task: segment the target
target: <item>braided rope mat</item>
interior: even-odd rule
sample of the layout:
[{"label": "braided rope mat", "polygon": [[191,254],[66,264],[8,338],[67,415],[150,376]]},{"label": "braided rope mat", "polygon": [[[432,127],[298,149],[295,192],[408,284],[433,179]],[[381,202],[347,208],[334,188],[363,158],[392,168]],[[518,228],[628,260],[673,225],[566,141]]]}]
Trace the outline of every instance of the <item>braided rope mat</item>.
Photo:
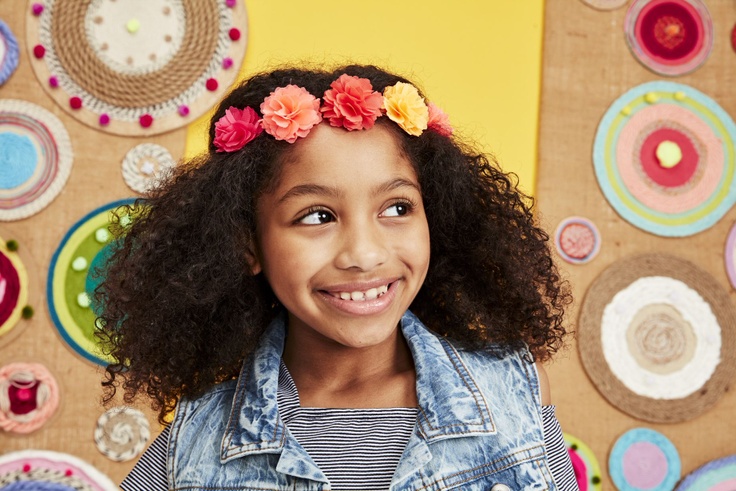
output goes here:
[{"label": "braided rope mat", "polygon": [[[135,136],[158,134],[186,125],[203,114],[221,99],[226,89],[234,81],[245,54],[247,21],[244,2],[237,2],[230,8],[224,0],[126,0],[123,19],[113,3],[96,0],[81,2],[74,0],[46,0],[43,12],[37,16],[28,8],[26,27],[26,37],[33,69],[41,84],[55,101],[72,116],[93,128],[115,134]],[[139,39],[151,39],[148,45],[153,50],[146,59],[140,61]],[[43,54],[39,58],[33,50],[43,46]]]},{"label": "braided rope mat", "polygon": [[689,262],[676,257],[659,254],[648,254],[618,261],[604,271],[588,289],[581,307],[578,330],[578,347],[585,370],[600,393],[612,404],[632,416],[651,422],[672,423],[695,418],[713,406],[728,389],[736,373],[736,312],[727,293],[715,279]]},{"label": "braided rope mat", "polygon": [[111,460],[118,462],[131,460],[138,456],[143,450],[150,437],[150,426],[144,414],[140,411],[127,406],[119,406],[110,409],[101,415],[98,419],[94,434],[94,440],[99,451]]}]

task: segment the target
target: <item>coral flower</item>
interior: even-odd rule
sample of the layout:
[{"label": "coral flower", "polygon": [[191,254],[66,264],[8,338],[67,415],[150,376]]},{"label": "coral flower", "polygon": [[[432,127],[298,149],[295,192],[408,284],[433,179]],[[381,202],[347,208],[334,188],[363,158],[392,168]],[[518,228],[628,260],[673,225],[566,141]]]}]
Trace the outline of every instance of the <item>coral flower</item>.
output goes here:
[{"label": "coral flower", "polygon": [[449,118],[445,112],[433,103],[431,101],[428,105],[429,120],[427,124],[428,128],[443,136],[448,137],[453,134],[453,128],[449,122]]},{"label": "coral flower", "polygon": [[427,106],[415,87],[409,83],[398,82],[393,86],[389,86],[384,89],[384,104],[387,116],[396,123],[408,133],[418,137],[427,126],[429,116]]},{"label": "coral flower", "polygon": [[381,114],[381,108],[383,104],[383,96],[374,90],[368,79],[343,74],[331,84],[331,88],[324,93],[322,111],[324,117],[328,119],[331,126],[339,127],[341,126],[348,130],[371,129],[375,121]]},{"label": "coral flower", "polygon": [[243,110],[231,106],[219,120],[215,124],[215,137],[212,144],[217,148],[217,152],[232,152],[240,149],[263,131],[257,113],[251,107],[247,107]]},{"label": "coral flower", "polygon": [[262,123],[264,130],[278,140],[284,140],[293,144],[297,138],[307,136],[312,127],[320,122],[322,118],[319,109],[319,100],[309,93],[306,89],[291,84],[284,87],[278,88],[269,95],[260,106],[263,117]]}]

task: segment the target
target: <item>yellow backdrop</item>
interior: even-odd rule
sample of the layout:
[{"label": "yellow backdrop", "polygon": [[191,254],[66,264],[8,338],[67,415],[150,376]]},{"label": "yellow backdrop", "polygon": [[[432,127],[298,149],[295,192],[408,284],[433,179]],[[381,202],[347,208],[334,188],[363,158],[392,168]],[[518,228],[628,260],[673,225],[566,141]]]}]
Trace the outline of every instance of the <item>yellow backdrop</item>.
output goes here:
[{"label": "yellow backdrop", "polygon": [[[522,189],[533,194],[536,172],[538,119],[540,85],[543,0],[463,0],[456,2],[417,0],[375,0],[368,2],[355,2],[344,0],[248,0],[248,46],[240,77],[274,66],[302,60],[332,63],[350,62],[373,63],[395,71],[417,82],[430,99],[446,111],[456,129],[464,136],[478,142],[483,150],[494,153],[505,169],[519,174]],[[206,116],[188,128],[186,155],[191,156],[206,149]]]}]

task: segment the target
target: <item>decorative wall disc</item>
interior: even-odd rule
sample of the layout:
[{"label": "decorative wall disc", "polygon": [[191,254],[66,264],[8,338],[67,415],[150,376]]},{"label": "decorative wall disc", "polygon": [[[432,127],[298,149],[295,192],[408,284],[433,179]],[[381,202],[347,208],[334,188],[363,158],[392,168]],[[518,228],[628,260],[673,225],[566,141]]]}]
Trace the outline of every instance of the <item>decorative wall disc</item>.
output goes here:
[{"label": "decorative wall disc", "polygon": [[714,405],[728,388],[736,373],[736,357],[726,356],[736,350],[736,311],[727,293],[715,279],[689,262],[672,256],[651,254],[620,260],[604,271],[591,285],[581,307],[578,332],[578,344],[582,361],[587,373],[602,395],[613,405],[635,417],[651,422],[672,423],[694,418]]},{"label": "decorative wall disc", "polygon": [[125,181],[132,190],[142,194],[148,191],[151,187],[155,186],[159,179],[165,172],[174,167],[176,163],[168,150],[164,147],[160,145],[151,143],[144,143],[136,146],[129,151],[124,158],[122,166],[123,177]]},{"label": "decorative wall disc", "polygon": [[629,0],[582,0],[585,4],[593,8],[600,10],[612,10],[617,9],[625,5]]},{"label": "decorative wall disc", "polygon": [[736,153],[734,149],[736,125],[729,115],[714,101],[704,94],[686,85],[657,81],[635,87],[617,99],[606,112],[597,129],[593,157],[597,180],[610,205],[626,220],[645,231],[661,236],[680,237],[698,233],[714,225],[736,202]]},{"label": "decorative wall disc", "polygon": [[732,286],[736,289],[736,221],[732,226],[726,242],[725,255],[724,255],[727,273]]},{"label": "decorative wall disc", "polygon": [[162,133],[188,124],[203,114],[221,99],[228,86],[234,81],[245,54],[247,21],[244,2],[217,0],[128,0],[121,2],[102,0],[45,0],[41,13],[29,8],[27,15],[26,34],[33,68],[41,84],[52,98],[73,117],[92,127],[109,133],[140,136]]},{"label": "decorative wall disc", "polygon": [[0,220],[15,220],[25,218],[38,212],[47,206],[59,193],[65,184],[71,170],[73,155],[70,140],[66,129],[57,117],[42,107],[25,101],[9,99],[0,99]]},{"label": "decorative wall disc", "polygon": [[567,447],[579,489],[579,491],[600,491],[602,488],[600,467],[597,459],[590,448],[583,442],[577,438],[567,433],[563,433],[564,440]]},{"label": "decorative wall disc", "polygon": [[580,264],[588,262],[594,258],[598,253],[600,249],[601,243],[600,233],[594,223],[587,218],[579,217],[570,217],[563,220],[558,226],[555,233],[555,244],[558,252],[565,261],[575,264]]},{"label": "decorative wall disc", "polygon": [[[3,491],[17,489],[26,491],[34,489],[53,491],[119,491],[118,487],[104,474],[88,463],[72,455],[64,453],[41,450],[24,450],[0,455],[0,487]],[[37,487],[26,487],[26,484],[36,483]]]},{"label": "decorative wall disc", "polygon": [[52,257],[47,284],[47,296],[49,309],[53,322],[64,340],[77,354],[90,361],[105,366],[110,362],[100,352],[94,335],[96,316],[90,307],[90,299],[96,286],[101,282],[95,274],[99,267],[103,265],[110,251],[112,236],[108,229],[112,217],[111,212],[119,206],[133,203],[132,198],[110,203],[92,211],[72,226],[66,234]]},{"label": "decorative wall disc", "polygon": [[43,365],[36,363],[11,363],[0,368],[0,429],[10,432],[25,434],[35,431],[45,424],[57,410],[59,403],[59,390],[55,379]]},{"label": "decorative wall disc", "polygon": [[16,69],[18,64],[19,56],[19,50],[16,38],[6,23],[0,20],[0,85],[4,84]]},{"label": "decorative wall disc", "polygon": [[654,430],[646,428],[635,428],[625,433],[616,441],[609,457],[609,472],[616,487],[621,491],[671,491],[679,479],[681,471],[681,464],[679,454],[673,444],[662,434]]},{"label": "decorative wall disc", "polygon": [[6,240],[0,236],[0,345],[4,344],[5,339],[10,339],[10,333],[16,329],[23,314],[23,308],[27,305],[29,294],[28,272],[17,252],[9,250]]},{"label": "decorative wall disc", "polygon": [[712,461],[704,465],[685,477],[675,490],[677,491],[727,491],[736,489],[736,455],[730,456]]},{"label": "decorative wall disc", "polygon": [[99,417],[94,434],[94,439],[99,451],[112,460],[119,462],[131,460],[139,455],[143,450],[150,437],[150,426],[145,416],[141,411],[125,406],[119,406],[110,409]]},{"label": "decorative wall disc", "polygon": [[627,43],[634,56],[646,67],[658,74],[676,76],[691,72],[705,62],[713,47],[713,25],[711,17],[704,3],[700,0],[635,0],[627,12],[624,22]]}]

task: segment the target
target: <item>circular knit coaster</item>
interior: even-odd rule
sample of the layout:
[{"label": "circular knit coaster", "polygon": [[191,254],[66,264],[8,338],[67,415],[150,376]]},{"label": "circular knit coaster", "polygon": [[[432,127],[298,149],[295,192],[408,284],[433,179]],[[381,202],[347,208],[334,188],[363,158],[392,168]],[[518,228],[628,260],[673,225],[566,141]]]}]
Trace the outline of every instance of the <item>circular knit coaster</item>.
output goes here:
[{"label": "circular knit coaster", "polygon": [[730,229],[726,243],[724,256],[727,273],[732,286],[736,289],[736,221]]},{"label": "circular knit coaster", "polygon": [[6,241],[0,236],[0,347],[6,339],[10,339],[10,333],[16,329],[22,317],[24,308],[28,304],[29,288],[28,273],[17,251],[9,250]]},{"label": "circular knit coaster", "polygon": [[625,5],[629,0],[582,0],[582,2],[591,7],[600,10],[612,10],[617,9]]},{"label": "circular knit coaster", "polygon": [[43,11],[37,15],[30,7],[27,12],[26,37],[34,72],[47,93],[70,115],[93,128],[110,133],[133,136],[158,134],[186,125],[209,110],[222,96],[235,79],[245,54],[247,21],[244,2],[227,2],[223,0],[127,0],[123,2],[104,0],[45,0]]},{"label": "circular knit coaster", "polygon": [[47,282],[47,296],[50,315],[63,340],[78,354],[91,362],[106,366],[110,360],[100,352],[95,334],[96,315],[91,308],[91,300],[95,287],[99,284],[98,267],[103,266],[112,244],[109,230],[111,211],[124,204],[132,204],[134,200],[128,199],[109,203],[89,213],[71,227],[62,240],[51,260]]},{"label": "circular knit coaster", "polygon": [[141,411],[125,406],[120,406],[111,409],[102,414],[98,419],[94,434],[94,439],[98,449],[103,455],[116,462],[128,461],[138,456],[143,450],[150,437],[150,426],[145,416]]},{"label": "circular knit coaster", "polygon": [[66,491],[70,489],[78,491],[119,491],[118,487],[104,474],[88,463],[72,455],[65,453],[41,450],[24,450],[0,455],[0,489],[33,490]]},{"label": "circular knit coaster", "polygon": [[24,434],[37,430],[47,422],[57,409],[59,404],[59,390],[55,379],[43,365],[35,363],[11,363],[0,368],[0,428],[5,431]]},{"label": "circular knit coaster", "polygon": [[65,128],[59,119],[44,108],[28,102],[10,99],[0,99],[0,220],[15,220],[25,218],[38,212],[47,206],[59,193],[65,184],[71,170],[73,155],[70,140]]},{"label": "circular knit coaster", "polygon": [[164,173],[175,166],[175,162],[169,151],[164,147],[160,145],[151,143],[143,143],[132,148],[125,156],[123,160],[122,169],[124,180],[131,189],[139,193],[143,194],[156,185],[158,181]]},{"label": "circular knit coaster", "polygon": [[564,440],[570,457],[578,486],[580,491],[600,491],[602,488],[600,467],[597,459],[591,449],[581,440],[567,433],[563,433]]},{"label": "circular knit coaster", "polygon": [[18,64],[19,56],[19,50],[16,38],[6,23],[0,20],[0,85],[4,84],[16,69]]},{"label": "circular knit coaster", "polygon": [[662,236],[680,237],[698,233],[714,225],[736,202],[736,153],[734,149],[736,126],[730,116],[713,100],[691,87],[670,82],[650,82],[633,88],[617,99],[609,108],[599,124],[595,138],[593,158],[598,183],[612,207],[626,220],[645,231]]},{"label": "circular knit coaster", "polygon": [[728,491],[736,489],[736,455],[732,455],[727,457],[711,461],[687,475],[677,487],[675,491]]},{"label": "circular knit coaster", "polygon": [[662,434],[654,430],[646,428],[635,428],[625,433],[617,440],[612,449],[609,458],[609,472],[614,483],[619,491],[671,491],[679,479],[681,470],[680,456],[674,445]]},{"label": "circular knit coaster", "polygon": [[578,330],[578,345],[582,361],[587,373],[601,394],[613,405],[633,416],[648,421],[666,423],[678,422],[694,418],[713,406],[727,390],[736,373],[736,312],[727,293],[714,278],[687,261],[669,255],[649,254],[618,261],[603,272],[588,289],[581,307]]},{"label": "circular knit coaster", "polygon": [[705,62],[713,47],[713,25],[711,17],[704,3],[700,0],[635,0],[627,12],[624,22],[627,42],[632,53],[643,65],[658,74],[673,76],[682,75],[693,71]]},{"label": "circular knit coaster", "polygon": [[566,261],[575,264],[580,264],[588,262],[594,258],[598,253],[600,249],[601,243],[600,233],[593,222],[586,218],[580,217],[570,217],[563,220],[558,226],[555,233],[555,245],[560,256]]}]

